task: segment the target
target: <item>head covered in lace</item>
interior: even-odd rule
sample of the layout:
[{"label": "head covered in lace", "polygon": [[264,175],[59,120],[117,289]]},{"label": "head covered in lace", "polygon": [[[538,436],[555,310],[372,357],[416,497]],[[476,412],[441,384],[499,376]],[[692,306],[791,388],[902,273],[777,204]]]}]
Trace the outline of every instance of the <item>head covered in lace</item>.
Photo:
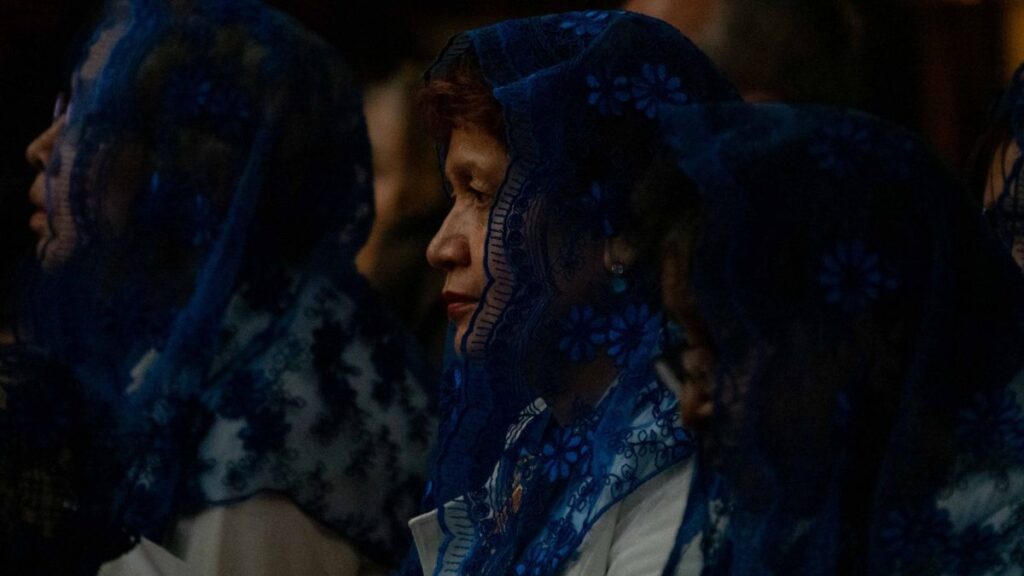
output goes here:
[{"label": "head covered in lace", "polygon": [[[1004,245],[1013,255],[1019,266],[1024,267],[1024,181],[1021,177],[1024,159],[1020,151],[1024,149],[1024,64],[1015,73],[1011,83],[994,107],[990,127],[980,143],[975,160],[975,184],[979,191],[986,190],[987,185],[993,186],[995,196],[986,208],[986,214]],[[996,171],[998,178],[993,182],[989,171]],[[1008,152],[1009,146],[1017,147],[1015,155]],[[1013,162],[1006,163],[1011,157]]]},{"label": "head covered in lace", "polygon": [[303,510],[386,562],[403,544],[425,460],[431,418],[418,356],[355,271],[353,257],[365,240],[373,214],[368,143],[357,89],[333,50],[278,13],[250,0],[112,1],[73,79],[73,94],[48,172],[47,195],[53,236],[41,249],[41,267],[25,320],[32,338],[72,366],[88,393],[98,428],[107,430],[115,488],[109,505],[111,520],[136,533],[158,537],[174,517],[213,504],[240,500],[263,490],[285,493]]},{"label": "head covered in lace", "polygon": [[[652,159],[659,104],[737,99],[735,90],[691,43],[663,22],[630,13],[593,11],[509,21],[456,36],[428,74],[428,81],[442,77],[466,54],[473,56],[503,111],[509,168],[489,214],[484,250],[486,288],[449,368],[442,396],[442,430],[432,498],[438,506],[468,493],[466,510],[440,509],[446,537],[437,569],[443,573],[502,574],[514,569],[555,574],[602,512],[648,478],[688,455],[690,443],[673,413],[671,393],[656,383],[651,366],[663,332],[654,259],[639,258],[620,276],[609,273],[604,262],[606,243],[628,229],[628,190]],[[555,424],[545,407],[558,404],[570,416]],[[644,435],[649,434],[650,450],[642,448]]]},{"label": "head covered in lace", "polygon": [[911,135],[863,114],[821,108],[742,104],[661,110],[665,137],[674,147],[681,170],[697,185],[703,209],[691,258],[689,286],[709,330],[715,357],[714,412],[678,542],[684,563],[702,554],[706,574],[881,574],[998,573],[1020,561],[1024,539],[1024,312],[1020,274],[989,232],[968,196]]}]

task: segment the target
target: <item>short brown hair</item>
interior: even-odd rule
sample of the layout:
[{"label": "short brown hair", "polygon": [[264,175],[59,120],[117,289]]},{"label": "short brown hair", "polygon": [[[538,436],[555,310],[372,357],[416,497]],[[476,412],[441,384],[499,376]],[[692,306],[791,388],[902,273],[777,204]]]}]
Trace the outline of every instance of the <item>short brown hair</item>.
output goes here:
[{"label": "short brown hair", "polygon": [[473,51],[467,50],[440,74],[429,78],[419,95],[419,106],[431,134],[440,141],[447,141],[454,128],[468,124],[480,127],[499,140],[505,141],[504,116],[501,105],[495,97],[491,86],[484,77]]}]

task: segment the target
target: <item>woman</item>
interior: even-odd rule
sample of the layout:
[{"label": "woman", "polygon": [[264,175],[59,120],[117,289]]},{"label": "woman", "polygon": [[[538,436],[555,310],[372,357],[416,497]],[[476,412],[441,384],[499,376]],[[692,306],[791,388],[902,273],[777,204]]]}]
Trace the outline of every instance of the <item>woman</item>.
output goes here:
[{"label": "woman", "polygon": [[995,105],[989,125],[974,154],[971,184],[979,194],[985,210],[997,233],[1020,267],[1024,268],[1024,196],[1020,189],[1022,185],[1020,175],[1024,161],[1021,156],[1021,147],[1024,137],[1024,64],[1015,73],[1011,84]]},{"label": "woman", "polygon": [[[1024,546],[1024,345],[1024,287],[1018,270],[988,231],[970,199],[911,135],[865,115],[830,109],[776,105],[722,105],[661,111],[666,140],[672,143],[680,170],[696,185],[700,215],[674,231],[665,270],[676,288],[665,296],[670,312],[686,327],[690,347],[681,357],[686,423],[706,430],[675,553],[664,574],[1019,574]],[[694,205],[692,187],[641,189],[650,207],[684,196]]]},{"label": "woman", "polygon": [[408,543],[405,522],[417,505],[432,419],[418,355],[355,270],[353,263],[373,217],[368,148],[359,95],[333,51],[284,17],[250,0],[196,0],[191,2],[113,1],[74,75],[68,108],[28,152],[42,171],[32,190],[40,266],[25,320],[30,338],[73,368],[89,399],[81,407],[98,439],[90,456],[107,462],[108,474],[89,483],[83,506],[101,519],[94,530],[148,539],[107,573],[130,570],[133,561],[157,554],[184,571],[224,574],[370,573],[393,562]]},{"label": "woman", "polygon": [[644,172],[656,148],[655,123],[659,104],[737,99],[735,91],[692,44],[665,23],[634,14],[593,11],[506,22],[455,37],[429,72],[423,98],[439,142],[452,208],[428,249],[428,260],[446,273],[444,289],[455,351],[442,400],[444,419],[431,499],[440,508],[410,522],[426,574],[657,574],[666,560],[678,516],[651,515],[687,490],[692,442],[679,423],[673,396],[658,380],[652,364],[663,335],[655,259],[641,258],[624,238],[631,223],[626,209],[631,182]]}]

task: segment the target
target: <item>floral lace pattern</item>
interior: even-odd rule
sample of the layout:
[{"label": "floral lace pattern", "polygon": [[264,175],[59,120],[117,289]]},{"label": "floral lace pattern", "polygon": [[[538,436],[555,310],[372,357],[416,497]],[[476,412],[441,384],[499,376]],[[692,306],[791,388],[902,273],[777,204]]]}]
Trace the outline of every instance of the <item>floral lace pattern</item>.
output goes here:
[{"label": "floral lace pattern", "polygon": [[[648,479],[692,454],[692,442],[679,425],[674,396],[655,379],[652,363],[665,334],[655,269],[645,265],[616,276],[604,272],[602,256],[606,239],[621,232],[628,217],[629,191],[652,157],[658,111],[666,103],[738,99],[734,89],[690,42],[662,22],[632,13],[592,11],[510,21],[455,37],[427,77],[443,76],[452,62],[472,50],[504,111],[511,163],[504,185],[494,201],[485,242],[487,285],[458,357],[454,357],[442,395],[444,420],[431,494],[445,538],[435,565],[439,574],[556,574],[565,567],[597,517]],[[568,407],[562,424],[553,423],[551,410],[537,412],[536,397]],[[605,398],[587,398],[582,388]],[[571,375],[588,374],[586,384]]]},{"label": "floral lace pattern", "polygon": [[906,132],[859,113],[808,106],[721,104],[663,109],[663,136],[676,151],[680,169],[699,186],[705,214],[693,259],[693,287],[716,348],[715,424],[705,441],[706,456],[698,465],[698,489],[692,491],[674,557],[683,564],[699,558],[706,574],[821,574],[842,571],[875,574],[1020,574],[1024,528],[1024,454],[1021,450],[1024,306],[1022,281],[944,169]]},{"label": "floral lace pattern", "polygon": [[[470,568],[487,573],[509,563],[507,547],[502,543],[512,534],[522,534],[530,542],[511,569],[514,574],[557,574],[580,546],[583,538],[604,511],[669,465],[691,458],[695,449],[693,438],[679,423],[676,398],[655,378],[639,391],[646,401],[631,415],[630,426],[612,440],[612,446],[596,460],[592,451],[603,413],[620,401],[624,388],[615,387],[593,413],[578,420],[572,427],[561,427],[553,423],[540,400],[525,411],[508,439],[508,451],[519,456],[513,461],[502,462],[486,486],[454,504],[461,507],[483,528],[444,550],[438,574],[463,574]],[[553,498],[557,501],[538,517],[530,517],[531,500]]]},{"label": "floral lace pattern", "polygon": [[52,174],[49,202],[71,205],[73,214],[58,232],[82,239],[59,266],[39,273],[37,297],[29,311],[38,342],[74,369],[83,386],[93,428],[110,439],[89,456],[119,471],[111,486],[93,486],[90,493],[116,530],[159,539],[175,519],[210,506],[239,501],[263,491],[275,491],[381,563],[390,564],[409,544],[406,520],[414,514],[428,464],[434,409],[427,385],[431,378],[417,348],[355,270],[353,261],[373,218],[369,149],[359,93],[333,49],[263,3],[247,0],[204,0],[182,3],[142,0],[111,1],[88,52],[90,60],[76,69],[73,109],[61,138],[66,187]]}]

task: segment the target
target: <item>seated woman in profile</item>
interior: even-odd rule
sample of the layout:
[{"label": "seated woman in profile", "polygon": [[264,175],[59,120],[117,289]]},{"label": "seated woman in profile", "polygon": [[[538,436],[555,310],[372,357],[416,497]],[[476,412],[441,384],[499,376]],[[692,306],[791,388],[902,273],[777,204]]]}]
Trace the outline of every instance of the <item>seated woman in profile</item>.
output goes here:
[{"label": "seated woman in profile", "polygon": [[446,273],[444,296],[452,326],[454,352],[442,397],[442,435],[431,497],[437,509],[410,522],[424,574],[503,574],[659,575],[671,547],[680,512],[664,505],[683,498],[690,482],[692,438],[681,426],[673,394],[659,382],[652,363],[665,335],[655,259],[641,257],[624,238],[629,227],[628,192],[654,156],[656,119],[660,104],[736,100],[736,92],[693,45],[665,23],[631,13],[594,11],[511,21],[456,36],[429,73],[422,100],[440,145],[452,208],[428,249],[428,261]]},{"label": "seated woman in profile", "polygon": [[[668,574],[1020,574],[1024,541],[1024,284],[1017,268],[988,231],[969,197],[911,134],[856,112],[777,105],[716,105],[699,108],[661,109],[665,141],[672,144],[677,177],[645,183],[633,197],[649,224],[661,230],[666,310],[684,326],[686,346],[669,355],[678,370],[683,417],[701,436],[701,452]],[[670,215],[673,206],[692,207]]]},{"label": "seated woman in profile", "polygon": [[995,105],[985,133],[979,141],[974,155],[971,177],[971,185],[978,194],[986,214],[996,232],[1019,266],[1024,270],[1024,184],[1020,177],[1024,162],[1021,152],[1024,141],[1024,64],[1015,73],[1012,82]]},{"label": "seated woman in profile", "polygon": [[70,367],[84,390],[79,411],[95,437],[87,458],[104,464],[104,474],[88,480],[82,505],[98,534],[127,537],[120,549],[139,543],[132,552],[104,568],[104,573],[164,570],[211,574],[361,574],[381,571],[409,546],[406,522],[417,507],[428,460],[432,413],[418,353],[356,272],[353,263],[373,216],[369,154],[359,95],[334,51],[281,15],[250,0],[126,1],[112,2],[74,74],[68,110],[28,150],[41,172],[32,189],[40,266],[21,319],[29,339]]}]

